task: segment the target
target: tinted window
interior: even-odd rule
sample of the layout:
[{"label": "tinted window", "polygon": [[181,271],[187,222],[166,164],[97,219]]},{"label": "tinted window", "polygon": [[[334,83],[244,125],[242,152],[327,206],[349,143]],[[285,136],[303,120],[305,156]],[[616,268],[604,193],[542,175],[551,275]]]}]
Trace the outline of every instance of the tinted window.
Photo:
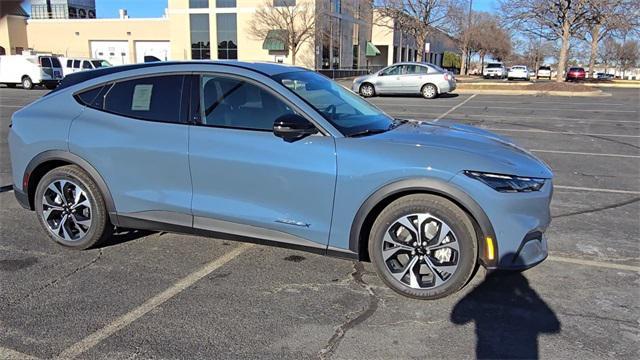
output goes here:
[{"label": "tinted window", "polygon": [[44,67],[48,68],[52,67],[52,66],[50,58],[46,57],[41,57],[40,60],[41,66]]},{"label": "tinted window", "polygon": [[108,91],[112,84],[108,84],[103,86],[91,89],[80,93],[76,95],[76,98],[83,104],[93,108],[99,109],[103,109],[104,101],[104,96]]},{"label": "tinted window", "polygon": [[501,68],[502,66],[502,64],[498,63],[491,63],[487,65],[487,68]]},{"label": "tinted window", "polygon": [[92,63],[95,68],[109,67],[111,66],[109,62],[104,60],[91,60]]},{"label": "tinted window", "polygon": [[209,6],[209,0],[189,0],[189,7],[192,8],[208,8]]},{"label": "tinted window", "polygon": [[59,59],[57,57],[53,57],[52,56],[51,61],[53,65],[53,67],[55,67],[60,68],[61,66]]},{"label": "tinted window", "polygon": [[92,69],[91,63],[88,61],[83,61],[82,64],[82,68],[85,69]]},{"label": "tinted window", "polygon": [[395,66],[388,68],[385,70],[383,70],[383,74],[386,75],[399,75],[401,71],[401,67],[399,66]]},{"label": "tinted window", "polygon": [[104,109],[110,112],[129,117],[165,122],[180,122],[180,113],[181,95],[183,79],[183,75],[167,75],[137,79],[115,83],[105,97]]},{"label": "tinted window", "polygon": [[68,61],[67,59],[66,66],[67,67],[69,68],[72,67],[72,62],[73,64],[72,60],[69,59]]},{"label": "tinted window", "polygon": [[239,79],[219,76],[207,76],[201,78],[202,96],[201,116],[203,124],[214,126],[258,130],[272,131],[274,121],[282,115],[293,112],[284,102],[268,91],[251,83]]},{"label": "tinted window", "polygon": [[231,8],[236,7],[236,0],[216,0],[216,7],[219,8]]},{"label": "tinted window", "polygon": [[403,73],[406,74],[427,74],[428,70],[427,68],[419,65],[406,65]]},{"label": "tinted window", "polygon": [[218,59],[237,59],[237,18],[235,13],[216,14],[217,24],[218,56]]},{"label": "tinted window", "polygon": [[80,60],[74,60],[73,63],[73,68],[80,68]]},{"label": "tinted window", "polygon": [[190,31],[191,41],[192,59],[210,59],[210,44],[209,21],[209,14],[190,14]]}]

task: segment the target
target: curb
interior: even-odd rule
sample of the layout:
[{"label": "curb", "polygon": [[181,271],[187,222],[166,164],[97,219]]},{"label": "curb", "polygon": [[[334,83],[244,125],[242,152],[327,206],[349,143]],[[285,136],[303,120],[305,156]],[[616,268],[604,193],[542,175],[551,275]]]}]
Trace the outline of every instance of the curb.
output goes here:
[{"label": "curb", "polygon": [[608,93],[605,93],[601,90],[585,92],[552,91],[526,90],[504,90],[482,89],[464,89],[458,88],[453,92],[460,94],[475,94],[498,95],[525,95],[542,96],[546,95],[551,96],[580,97],[603,97],[612,96]]},{"label": "curb", "polygon": [[615,88],[640,89],[640,84],[636,84],[606,83],[599,84],[595,83],[585,83],[581,85],[584,85],[592,87],[598,87]]}]

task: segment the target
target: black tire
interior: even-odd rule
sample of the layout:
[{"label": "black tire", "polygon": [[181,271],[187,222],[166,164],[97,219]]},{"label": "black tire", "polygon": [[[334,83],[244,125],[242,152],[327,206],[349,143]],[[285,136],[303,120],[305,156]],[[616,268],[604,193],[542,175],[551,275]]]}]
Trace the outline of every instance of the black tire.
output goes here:
[{"label": "black tire", "polygon": [[[385,284],[398,293],[408,297],[424,300],[432,300],[448,296],[458,291],[469,282],[477,266],[477,256],[478,248],[476,234],[471,221],[466,213],[452,202],[439,196],[427,194],[413,194],[395,200],[382,211],[372,226],[368,247],[369,254],[379,276]],[[414,213],[427,213],[447,223],[457,238],[459,249],[458,267],[447,281],[433,288],[421,289],[412,288],[395,279],[387,268],[382,256],[382,243],[385,232],[398,218]]]},{"label": "black tire", "polygon": [[[109,221],[104,199],[102,194],[98,187],[88,174],[76,165],[69,165],[56,168],[50,171],[44,175],[38,184],[35,194],[35,209],[40,224],[51,240],[57,243],[70,248],[80,250],[87,249],[98,245],[108,239],[111,235],[113,231],[113,227]],[[72,241],[68,241],[59,236],[55,235],[44,218],[43,212],[44,208],[43,201],[43,197],[48,186],[54,182],[60,180],[64,180],[71,181],[79,186],[87,195],[90,205],[90,215],[91,223],[84,235]]]},{"label": "black tire", "polygon": [[376,95],[375,87],[372,84],[368,83],[363,83],[360,87],[359,92],[361,96],[366,97],[372,97]]},{"label": "black tire", "polygon": [[46,84],[44,85],[46,89],[52,90],[56,88],[59,85],[55,84]]},{"label": "black tire", "polygon": [[421,95],[426,99],[433,99],[437,97],[438,95],[438,91],[437,87],[433,84],[425,84],[421,89]]},{"label": "black tire", "polygon": [[29,76],[24,76],[21,82],[22,86],[25,90],[29,90],[33,89],[34,84]]}]

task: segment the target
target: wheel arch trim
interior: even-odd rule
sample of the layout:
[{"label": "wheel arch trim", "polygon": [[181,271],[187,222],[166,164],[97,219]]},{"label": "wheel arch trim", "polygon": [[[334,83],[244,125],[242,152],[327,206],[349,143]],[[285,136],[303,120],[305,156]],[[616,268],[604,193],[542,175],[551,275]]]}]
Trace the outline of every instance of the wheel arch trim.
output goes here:
[{"label": "wheel arch trim", "polygon": [[104,199],[106,208],[109,215],[110,220],[113,225],[118,225],[116,209],[111,193],[106,183],[103,178],[99,173],[89,162],[77,155],[67,151],[59,150],[48,150],[37,155],[28,163],[23,176],[23,187],[22,191],[27,195],[31,210],[34,210],[34,189],[29,189],[30,176],[37,167],[49,161],[63,161],[77,166],[84,170],[96,184],[101,192]]},{"label": "wheel arch trim", "polygon": [[[478,258],[485,267],[491,268],[497,265],[498,255],[498,245],[493,227],[487,215],[477,202],[469,195],[457,186],[441,180],[433,179],[407,179],[394,182],[381,187],[366,199],[357,212],[351,225],[349,240],[349,250],[358,254],[359,259],[365,259],[366,247],[363,250],[361,241],[363,226],[376,207],[389,199],[414,193],[427,193],[441,196],[455,203],[468,213],[477,226],[479,231],[478,246],[479,251]],[[485,237],[492,237],[496,256],[492,259],[488,259],[485,251]]]}]

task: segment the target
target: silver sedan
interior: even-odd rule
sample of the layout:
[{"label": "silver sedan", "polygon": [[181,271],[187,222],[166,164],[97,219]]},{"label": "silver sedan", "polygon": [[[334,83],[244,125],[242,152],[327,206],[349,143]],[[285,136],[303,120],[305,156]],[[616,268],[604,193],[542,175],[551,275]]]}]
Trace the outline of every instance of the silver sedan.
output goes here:
[{"label": "silver sedan", "polygon": [[456,87],[456,81],[454,75],[434,64],[418,62],[408,62],[406,63],[398,63],[385,68],[375,73],[355,78],[352,85],[352,90],[357,93],[365,97],[369,97],[381,94],[420,94],[425,98],[431,99],[436,97],[441,94],[453,91]]}]

